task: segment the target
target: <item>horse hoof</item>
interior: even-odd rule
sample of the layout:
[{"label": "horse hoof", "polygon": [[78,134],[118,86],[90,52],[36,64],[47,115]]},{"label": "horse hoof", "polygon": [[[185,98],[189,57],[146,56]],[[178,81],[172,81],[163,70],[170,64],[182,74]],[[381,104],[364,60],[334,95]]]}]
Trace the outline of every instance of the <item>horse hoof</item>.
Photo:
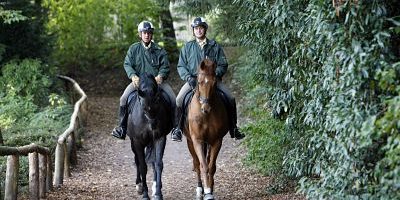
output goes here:
[{"label": "horse hoof", "polygon": [[163,196],[161,195],[154,195],[153,198],[153,200],[163,200]]},{"label": "horse hoof", "polygon": [[213,194],[209,193],[204,195],[204,200],[214,200],[214,198]]},{"label": "horse hoof", "polygon": [[136,189],[138,194],[141,195],[143,194],[143,187],[142,183],[140,183],[136,185]]}]

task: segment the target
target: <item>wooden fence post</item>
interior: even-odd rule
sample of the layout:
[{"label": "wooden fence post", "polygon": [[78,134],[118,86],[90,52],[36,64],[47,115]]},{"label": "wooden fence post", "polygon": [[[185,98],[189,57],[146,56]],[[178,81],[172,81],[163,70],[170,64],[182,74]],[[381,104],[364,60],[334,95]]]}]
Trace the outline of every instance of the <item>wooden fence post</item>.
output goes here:
[{"label": "wooden fence post", "polygon": [[18,187],[17,186],[18,177],[19,163],[19,156],[17,155],[9,155],[7,158],[6,181],[5,179],[5,194],[4,199],[7,200],[17,200]]},{"label": "wooden fence post", "polygon": [[53,185],[51,184],[53,184],[52,180],[53,180],[52,162],[51,155],[46,155],[47,159],[47,165],[46,170],[47,168],[46,174],[47,172],[46,185],[46,190],[47,192],[53,189]]},{"label": "wooden fence post", "polygon": [[64,177],[69,177],[71,176],[70,169],[70,157],[69,153],[67,149],[67,144],[64,142],[63,146],[65,154],[64,155]]},{"label": "wooden fence post", "polygon": [[29,164],[29,199],[32,200],[39,200],[39,169],[38,154],[37,152],[33,152],[28,154]]},{"label": "wooden fence post", "polygon": [[61,186],[63,184],[64,172],[64,156],[65,158],[64,149],[64,145],[62,144],[57,143],[56,149],[55,164],[54,181],[54,185],[57,187]]},{"label": "wooden fence post", "polygon": [[45,198],[46,196],[46,184],[47,166],[47,156],[43,154],[39,154],[39,194],[40,198]]}]

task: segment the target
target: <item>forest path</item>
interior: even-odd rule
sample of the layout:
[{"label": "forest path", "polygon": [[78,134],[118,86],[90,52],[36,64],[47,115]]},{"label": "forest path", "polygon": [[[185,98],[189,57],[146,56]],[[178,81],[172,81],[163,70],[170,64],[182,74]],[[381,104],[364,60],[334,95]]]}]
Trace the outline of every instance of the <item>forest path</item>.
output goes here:
[{"label": "forest path", "polygon": [[[47,199],[139,199],[142,197],[136,193],[135,186],[136,171],[134,165],[134,157],[130,147],[129,139],[123,141],[110,137],[110,132],[117,123],[117,111],[120,94],[128,83],[121,78],[125,76],[121,69],[105,69],[88,75],[82,74],[75,78],[88,95],[89,111],[87,126],[84,134],[82,147],[78,152],[78,165],[73,168],[71,178],[65,178],[63,186],[50,192]],[[217,161],[217,169],[215,177],[215,198],[228,200],[239,199],[297,199],[298,195],[291,193],[271,196],[266,193],[266,189],[271,182],[271,178],[260,174],[244,166],[241,161],[245,156],[245,150],[239,141],[232,140],[227,133]],[[176,199],[183,200],[195,198],[196,182],[195,174],[192,170],[192,160],[187,149],[186,139],[179,143],[171,141],[169,135],[164,158],[163,185],[163,190],[164,199]],[[182,82],[171,77],[170,83],[177,94]],[[148,184],[151,189],[152,168],[148,167]]]}]

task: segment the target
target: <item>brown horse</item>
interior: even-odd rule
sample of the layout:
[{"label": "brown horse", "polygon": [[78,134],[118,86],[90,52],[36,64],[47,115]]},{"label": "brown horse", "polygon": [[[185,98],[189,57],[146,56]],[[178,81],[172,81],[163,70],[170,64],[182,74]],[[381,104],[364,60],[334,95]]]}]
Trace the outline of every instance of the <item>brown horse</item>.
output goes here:
[{"label": "brown horse", "polygon": [[216,64],[212,61],[208,59],[204,59],[198,67],[197,87],[196,86],[194,95],[188,107],[188,115],[184,130],[187,140],[188,147],[193,160],[193,164],[194,170],[197,174],[198,184],[196,191],[197,191],[197,198],[201,198],[204,191],[204,199],[214,199],[213,193],[214,185],[214,175],[216,171],[216,160],[222,145],[223,137],[227,134],[229,127],[228,114],[223,102],[217,92],[217,78],[215,74]]}]

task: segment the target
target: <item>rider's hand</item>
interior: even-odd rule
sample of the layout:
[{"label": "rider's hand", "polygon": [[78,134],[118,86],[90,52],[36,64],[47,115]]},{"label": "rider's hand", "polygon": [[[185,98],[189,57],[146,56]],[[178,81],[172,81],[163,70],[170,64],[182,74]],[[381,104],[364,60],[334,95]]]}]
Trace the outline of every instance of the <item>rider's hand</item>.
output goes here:
[{"label": "rider's hand", "polygon": [[196,77],[192,76],[190,76],[187,80],[188,83],[191,87],[193,90],[196,86],[197,82]]},{"label": "rider's hand", "polygon": [[133,75],[131,79],[132,79],[132,83],[135,88],[137,88],[139,85],[139,77],[135,75]]},{"label": "rider's hand", "polygon": [[160,85],[163,81],[163,77],[161,75],[157,75],[155,78],[155,79],[158,85],[159,84]]}]

